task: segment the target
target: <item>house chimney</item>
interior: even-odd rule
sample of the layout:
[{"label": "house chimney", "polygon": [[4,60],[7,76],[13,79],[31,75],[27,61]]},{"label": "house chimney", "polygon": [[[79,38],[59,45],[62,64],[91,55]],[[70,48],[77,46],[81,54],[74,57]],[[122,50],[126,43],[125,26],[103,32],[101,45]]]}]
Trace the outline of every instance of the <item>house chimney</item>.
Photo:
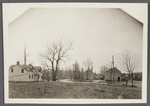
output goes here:
[{"label": "house chimney", "polygon": [[20,65],[20,63],[21,62],[17,61],[17,65]]}]

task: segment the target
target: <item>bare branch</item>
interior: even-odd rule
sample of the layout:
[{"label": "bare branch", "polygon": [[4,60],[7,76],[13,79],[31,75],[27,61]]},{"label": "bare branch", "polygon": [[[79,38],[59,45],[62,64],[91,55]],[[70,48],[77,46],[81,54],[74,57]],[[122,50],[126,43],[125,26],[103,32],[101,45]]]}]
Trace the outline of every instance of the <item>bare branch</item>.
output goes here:
[{"label": "bare branch", "polygon": [[126,53],[122,54],[122,58],[120,58],[120,64],[122,68],[126,70],[130,73],[132,73],[136,70],[135,69],[139,68],[140,65],[138,57],[135,55],[133,55],[129,52],[124,52]]},{"label": "bare branch", "polygon": [[[46,66],[47,68],[51,67],[52,71],[54,80],[56,80],[56,77],[59,65],[60,65],[60,62],[65,62],[65,60],[63,59],[68,58],[67,54],[69,50],[70,52],[72,45],[67,46],[67,45],[65,46],[62,42],[62,41],[58,43],[55,42],[50,45],[47,45],[47,48],[45,53],[41,54],[40,55],[40,56],[44,61],[42,64]],[[49,60],[50,64],[47,63]]]}]

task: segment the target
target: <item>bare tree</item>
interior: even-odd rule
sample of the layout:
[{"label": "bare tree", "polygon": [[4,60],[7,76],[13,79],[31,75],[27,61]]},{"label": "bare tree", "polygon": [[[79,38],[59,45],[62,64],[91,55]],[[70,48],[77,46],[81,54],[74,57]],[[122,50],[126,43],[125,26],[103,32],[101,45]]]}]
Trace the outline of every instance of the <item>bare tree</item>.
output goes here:
[{"label": "bare tree", "polygon": [[101,76],[102,74],[104,76],[106,71],[108,70],[108,67],[106,66],[102,66],[100,69]]},{"label": "bare tree", "polygon": [[[20,60],[21,64],[26,65],[27,61],[27,57],[30,55],[26,53],[27,49],[26,51],[27,46],[25,44],[24,51],[24,55],[21,56]],[[31,65],[31,62],[30,63]]]},{"label": "bare tree", "polygon": [[26,65],[26,58],[27,56],[26,51],[26,47],[25,45],[24,52],[24,65]]},{"label": "bare tree", "polygon": [[84,75],[82,74],[84,74],[83,70],[85,69],[81,68],[81,70],[80,77],[82,81],[84,79]]},{"label": "bare tree", "polygon": [[88,79],[90,75],[89,72],[89,71],[93,71],[94,66],[93,65],[93,61],[89,58],[87,58],[84,62],[84,66],[87,71],[87,79]]},{"label": "bare tree", "polygon": [[70,68],[72,67],[67,67],[65,71],[65,78],[68,79],[68,78],[72,80],[73,80],[74,74],[72,73],[74,73],[72,69]]},{"label": "bare tree", "polygon": [[27,46],[25,44],[24,53],[24,57],[23,55],[24,61],[24,65],[26,65],[27,61],[27,57],[30,55],[26,53],[26,50]]},{"label": "bare tree", "polygon": [[131,52],[126,52],[124,53],[123,53],[121,58],[120,59],[120,63],[122,64],[120,64],[123,69],[128,72],[129,76],[131,76],[131,77],[132,87],[133,85],[133,77],[135,76],[133,76],[136,69],[140,68],[141,66],[140,61],[137,55],[133,54],[135,55],[131,54]]},{"label": "bare tree", "polygon": [[49,45],[47,45],[46,52],[41,54],[40,53],[40,57],[42,57],[42,64],[48,68],[48,69],[52,70],[52,78],[53,76],[52,80],[55,81],[56,81],[56,77],[59,65],[60,65],[60,62],[65,62],[65,58],[69,59],[67,54],[69,50],[70,51],[72,49],[71,46],[72,48],[72,43],[71,43],[68,45],[63,44],[62,41],[61,42],[57,42],[56,44],[56,42],[52,43]]},{"label": "bare tree", "polygon": [[57,76],[56,78],[58,79],[59,82],[59,80],[64,78],[64,70],[60,70],[58,67],[57,73],[56,77]]},{"label": "bare tree", "polygon": [[77,79],[80,79],[80,72],[79,63],[77,62],[74,64],[73,65],[74,77],[75,81]]}]

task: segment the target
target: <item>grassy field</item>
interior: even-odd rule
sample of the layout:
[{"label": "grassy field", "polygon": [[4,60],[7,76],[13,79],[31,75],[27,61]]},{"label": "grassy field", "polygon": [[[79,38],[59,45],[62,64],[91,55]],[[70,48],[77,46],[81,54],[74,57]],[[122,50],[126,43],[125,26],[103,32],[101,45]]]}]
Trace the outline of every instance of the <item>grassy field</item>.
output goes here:
[{"label": "grassy field", "polygon": [[129,87],[117,85],[116,86],[97,83],[72,83],[54,82],[41,82],[23,83],[11,83],[10,81],[9,86],[9,97],[12,98],[53,98],[72,99],[70,98],[90,99],[94,98],[101,99],[118,99],[118,96],[122,93],[124,94],[124,98],[127,99],[141,99],[141,87]]}]

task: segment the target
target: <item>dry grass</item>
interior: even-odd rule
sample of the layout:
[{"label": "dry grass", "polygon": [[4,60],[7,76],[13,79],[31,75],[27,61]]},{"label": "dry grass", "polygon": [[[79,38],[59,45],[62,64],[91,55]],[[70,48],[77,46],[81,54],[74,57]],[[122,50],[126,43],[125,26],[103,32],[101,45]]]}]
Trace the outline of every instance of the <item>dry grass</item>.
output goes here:
[{"label": "dry grass", "polygon": [[9,83],[9,97],[12,98],[70,98],[68,99],[73,98],[92,99],[96,98],[103,99],[117,99],[120,94],[123,93],[125,99],[141,99],[141,87],[136,87],[138,88],[132,87],[134,88],[128,87],[119,86],[109,85],[104,85],[96,83],[71,83],[53,82],[35,82],[33,83]]}]

